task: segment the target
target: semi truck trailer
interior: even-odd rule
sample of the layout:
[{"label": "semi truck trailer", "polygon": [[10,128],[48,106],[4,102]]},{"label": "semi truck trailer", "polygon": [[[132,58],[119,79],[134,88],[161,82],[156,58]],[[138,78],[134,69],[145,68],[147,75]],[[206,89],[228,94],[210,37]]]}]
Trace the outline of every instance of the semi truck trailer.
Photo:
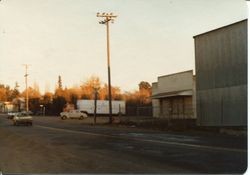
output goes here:
[{"label": "semi truck trailer", "polygon": [[[84,113],[89,114],[94,114],[95,105],[95,101],[93,100],[77,100],[77,109]],[[125,115],[126,111],[125,110],[125,101],[121,101],[113,100],[112,103],[112,114],[117,115]],[[96,105],[96,114],[109,114],[109,101],[107,100],[97,100]]]}]

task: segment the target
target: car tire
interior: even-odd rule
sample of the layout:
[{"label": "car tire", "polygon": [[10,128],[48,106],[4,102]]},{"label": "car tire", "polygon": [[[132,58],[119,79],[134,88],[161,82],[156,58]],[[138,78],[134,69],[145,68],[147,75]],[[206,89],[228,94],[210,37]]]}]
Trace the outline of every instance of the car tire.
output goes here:
[{"label": "car tire", "polygon": [[79,119],[82,120],[85,118],[82,116],[81,115]]},{"label": "car tire", "polygon": [[65,120],[66,118],[66,116],[62,116],[62,120]]}]

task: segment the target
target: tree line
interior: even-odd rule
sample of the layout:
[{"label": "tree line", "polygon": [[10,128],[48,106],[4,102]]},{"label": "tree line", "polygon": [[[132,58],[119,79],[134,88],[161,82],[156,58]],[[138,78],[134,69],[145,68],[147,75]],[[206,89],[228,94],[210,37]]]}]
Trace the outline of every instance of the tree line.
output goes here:
[{"label": "tree line", "polygon": [[[54,92],[46,92],[43,94],[40,93],[39,87],[35,82],[33,87],[28,87],[29,101],[29,108],[32,112],[36,113],[41,111],[41,106],[45,107],[45,111],[46,115],[57,115],[64,110],[67,105],[71,105],[75,107],[78,99],[94,99],[95,90],[97,90],[97,100],[108,100],[108,85],[101,82],[100,78],[96,76],[92,76],[84,82],[82,82],[80,86],[70,87],[72,88],[63,87],[62,78],[60,75],[58,78],[57,86]],[[136,106],[151,105],[151,98],[150,100],[151,92],[151,85],[145,81],[141,81],[138,85],[138,90],[131,92],[122,92],[119,87],[115,86],[111,86],[112,100],[122,100],[126,101],[126,106]],[[20,99],[25,99],[26,95],[26,90],[20,93],[18,83],[16,83],[14,88],[12,89],[7,85],[0,84],[0,101],[7,101],[12,102],[17,105],[20,105]]]}]

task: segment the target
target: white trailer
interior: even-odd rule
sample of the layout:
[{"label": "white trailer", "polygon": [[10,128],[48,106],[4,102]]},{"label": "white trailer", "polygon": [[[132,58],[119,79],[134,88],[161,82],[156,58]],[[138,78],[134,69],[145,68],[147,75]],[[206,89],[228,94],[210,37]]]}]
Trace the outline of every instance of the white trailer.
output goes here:
[{"label": "white trailer", "polygon": [[[87,114],[94,114],[94,100],[77,100],[77,109]],[[109,114],[109,101],[107,100],[97,100],[96,109],[96,114]],[[116,115],[119,114],[125,114],[125,101],[112,101],[112,114]]]}]

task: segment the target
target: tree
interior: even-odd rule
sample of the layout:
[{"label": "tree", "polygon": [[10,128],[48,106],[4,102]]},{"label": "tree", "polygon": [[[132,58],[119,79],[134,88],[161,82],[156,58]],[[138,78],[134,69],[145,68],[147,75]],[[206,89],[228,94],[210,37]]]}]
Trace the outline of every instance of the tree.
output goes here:
[{"label": "tree", "polygon": [[[123,99],[121,91],[119,87],[114,87],[112,86],[111,88],[112,100],[119,100]],[[103,100],[107,100],[109,99],[108,92],[108,85],[106,84],[104,84],[104,86],[100,88],[99,93],[100,99]]]},{"label": "tree", "polygon": [[99,78],[100,77],[95,76],[91,76],[87,81],[80,86],[82,91],[81,97],[85,99],[93,99],[94,88],[100,88],[101,86],[101,82]]},{"label": "tree", "polygon": [[10,86],[6,85],[6,87],[4,84],[0,84],[0,101],[11,101],[15,98],[19,96],[19,92],[17,88],[15,86],[15,89],[11,89]]},{"label": "tree", "polygon": [[6,101],[7,99],[6,94],[6,90],[4,85],[2,84],[0,84],[0,100],[2,101]]},{"label": "tree", "polygon": [[72,93],[71,95],[70,93],[70,102],[69,100],[70,104],[73,104],[75,108],[77,105],[78,96],[77,95]]},{"label": "tree", "polygon": [[151,89],[152,89],[151,85],[147,82],[145,81],[141,81],[139,84],[139,100],[141,104],[147,104],[151,103],[151,98],[150,100],[151,93]]},{"label": "tree", "polygon": [[[38,85],[34,83],[33,89],[32,87],[28,87],[27,92],[28,90],[29,102],[29,109],[34,112],[38,111],[39,109],[40,111],[41,97],[42,97],[40,93]],[[26,90],[24,90],[21,94],[22,97],[25,98],[26,98]]]},{"label": "tree", "polygon": [[[41,98],[41,94],[40,93],[37,89],[30,87],[28,87],[28,93],[29,99],[35,98],[39,98],[40,99]],[[25,98],[26,96],[26,90],[24,90],[21,94],[21,96]]]},{"label": "tree", "polygon": [[59,74],[58,81],[58,88],[61,89],[62,89],[62,80],[60,75]]},{"label": "tree", "polygon": [[18,82],[15,82],[15,86],[13,92],[12,91],[12,96],[13,100],[14,98],[18,98],[20,94],[19,90],[18,89],[19,87]]},{"label": "tree", "polygon": [[148,82],[144,81],[141,81],[139,84],[139,91],[144,90],[149,90],[150,91],[151,90],[151,86]]},{"label": "tree", "polygon": [[62,80],[60,75],[59,74],[58,81],[58,86],[55,91],[52,102],[52,113],[58,115],[63,111],[63,109],[65,106],[67,102],[70,98],[69,97],[68,89],[67,88],[63,89],[62,84]]},{"label": "tree", "polygon": [[43,104],[47,104],[52,103],[53,99],[53,94],[49,92],[45,92],[45,94],[43,96]]},{"label": "tree", "polygon": [[57,115],[61,114],[59,113],[62,112],[64,107],[65,107],[66,103],[67,103],[65,98],[62,96],[58,96],[53,98],[53,104],[52,102],[53,108],[53,113]]}]

